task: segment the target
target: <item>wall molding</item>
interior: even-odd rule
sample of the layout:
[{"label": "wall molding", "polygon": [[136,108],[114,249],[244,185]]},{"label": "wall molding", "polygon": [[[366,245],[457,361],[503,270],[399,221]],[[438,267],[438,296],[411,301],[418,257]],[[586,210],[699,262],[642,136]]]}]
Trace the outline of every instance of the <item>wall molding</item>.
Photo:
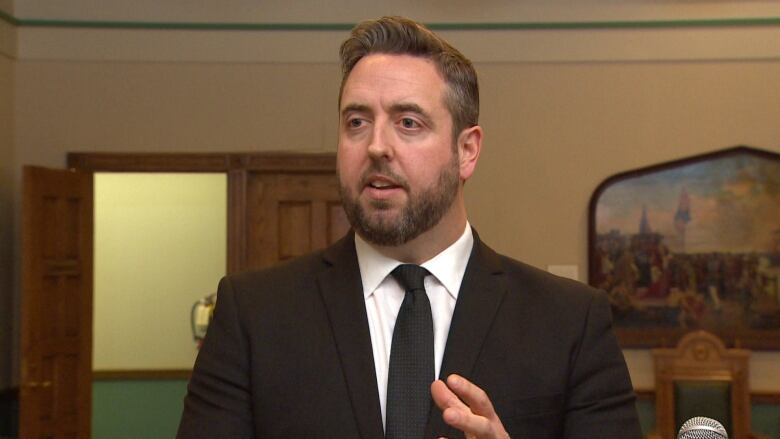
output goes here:
[{"label": "wall molding", "polygon": [[[189,379],[192,373],[192,369],[161,369],[157,370],[99,370],[93,371],[93,380],[98,381],[125,380],[172,380]],[[754,391],[750,391],[751,404],[761,404],[780,405],[780,392]],[[656,392],[653,388],[637,388],[635,391],[638,400],[654,401]]]},{"label": "wall molding", "polygon": [[67,167],[88,172],[225,172],[241,170],[262,171],[314,171],[331,172],[336,168],[335,153],[311,152],[279,152],[186,153],[127,153],[93,152],[67,152]]},{"label": "wall molding", "polygon": [[[776,392],[758,391],[750,391],[750,399],[752,404],[761,404],[776,405],[780,404],[780,393]],[[647,388],[639,388],[634,390],[638,400],[651,401],[655,400],[656,393],[655,389]]]},{"label": "wall molding", "polygon": [[93,381],[98,381],[151,380],[189,380],[192,373],[192,369],[169,369],[147,370],[97,370],[93,371],[92,376]]},{"label": "wall molding", "polygon": [[14,16],[0,9],[0,22],[5,22],[8,24],[16,26],[20,22]]},{"label": "wall molding", "polygon": [[[521,30],[557,30],[677,28],[775,26],[780,26],[780,17],[735,17],[729,18],[633,20],[592,20],[497,22],[427,22],[426,25],[433,30],[468,31]],[[18,18],[0,9],[0,20],[19,27],[49,27],[60,28],[176,30],[233,31],[349,31],[356,23],[352,22],[332,23],[300,22],[208,22],[89,20],[73,20],[30,18]]]},{"label": "wall molding", "polygon": [[[434,30],[472,31],[516,30],[571,30],[594,29],[638,29],[677,28],[775,26],[780,25],[780,17],[760,18],[700,19],[674,20],[601,21],[519,22],[429,23],[425,25]],[[238,23],[170,22],[134,21],[90,21],[68,20],[26,19],[21,20],[10,17],[10,23],[24,27],[40,27],[110,29],[182,30],[225,31],[349,31],[356,23]]]},{"label": "wall molding", "polygon": [[[752,60],[780,59],[780,47],[772,42],[780,40],[780,16],[669,19],[665,17],[656,19],[539,21],[427,22],[428,26],[439,32],[475,62],[570,62]],[[19,60],[72,61],[266,63],[336,63],[338,47],[354,24],[350,22],[237,22],[70,20],[31,18],[19,18],[7,13],[0,13],[0,24],[16,30],[15,55]]]},{"label": "wall molding", "polygon": [[17,29],[13,18],[9,16],[0,10],[0,56],[5,56],[12,59],[16,58],[17,50]]},{"label": "wall molding", "polygon": [[[124,380],[172,380],[189,379],[192,373],[192,369],[162,369],[158,370],[113,370],[93,371],[93,381],[99,381]],[[757,404],[780,405],[780,392],[752,391],[750,393],[751,404]],[[649,388],[639,388],[634,390],[638,400],[649,401],[654,401],[656,393],[655,389]]]}]

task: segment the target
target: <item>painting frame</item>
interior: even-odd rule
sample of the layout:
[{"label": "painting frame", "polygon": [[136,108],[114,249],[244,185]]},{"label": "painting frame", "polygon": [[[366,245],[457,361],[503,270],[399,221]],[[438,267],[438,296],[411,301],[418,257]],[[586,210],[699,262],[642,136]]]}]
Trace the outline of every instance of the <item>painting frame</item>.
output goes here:
[{"label": "painting frame", "polygon": [[[615,331],[622,348],[642,348],[673,346],[689,330],[704,329],[717,334],[727,345],[763,350],[780,350],[780,153],[741,145],[619,173],[604,180],[594,191],[590,199],[588,217],[588,284],[607,292],[612,308]],[[739,214],[728,213],[735,205]]]}]

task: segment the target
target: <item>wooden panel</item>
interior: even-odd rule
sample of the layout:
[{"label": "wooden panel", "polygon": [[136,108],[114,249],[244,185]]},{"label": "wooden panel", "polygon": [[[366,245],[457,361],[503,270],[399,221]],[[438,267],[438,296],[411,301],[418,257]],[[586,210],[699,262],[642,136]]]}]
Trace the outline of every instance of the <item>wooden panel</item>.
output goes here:
[{"label": "wooden panel", "polygon": [[62,303],[61,310],[62,314],[62,329],[61,333],[65,338],[74,339],[79,337],[79,331],[81,327],[81,321],[82,317],[80,313],[68,312],[69,306],[80,308],[85,305],[82,303],[83,298],[80,292],[80,284],[77,277],[69,276],[64,279],[65,282],[61,297]]},{"label": "wooden panel", "polygon": [[[58,384],[57,391],[60,397],[56,399],[58,403],[57,414],[61,422],[66,422],[67,420],[74,421],[78,412],[77,401],[72,398],[66,398],[65,395],[73,395],[77,394],[79,384],[77,379],[78,375],[78,354],[62,354],[56,358],[56,375],[55,380]],[[80,383],[84,385],[89,383]]]},{"label": "wooden panel", "polygon": [[85,439],[90,437],[91,391],[92,284],[92,174],[25,167],[23,193],[21,344],[20,439],[58,438],[71,437]]},{"label": "wooden panel", "polygon": [[298,201],[290,202],[282,201],[278,203],[277,228],[279,232],[278,241],[279,243],[277,260],[282,261],[306,254],[312,249],[312,203]]},{"label": "wooden panel", "polygon": [[57,198],[50,196],[44,196],[42,200],[41,208],[40,212],[42,224],[42,231],[41,250],[43,258],[48,259],[52,259],[56,258],[57,252],[57,220],[58,216],[57,207]]},{"label": "wooden panel", "polygon": [[187,154],[169,153],[69,153],[67,157],[68,167],[84,171],[148,172],[217,172],[226,171],[231,168],[231,154],[217,153]]},{"label": "wooden panel", "polygon": [[234,273],[246,266],[247,250],[246,237],[247,227],[247,171],[242,169],[228,172],[228,207],[227,218],[228,224],[227,237],[228,241],[227,246],[227,273]]},{"label": "wooden panel", "polygon": [[327,205],[327,221],[328,226],[327,231],[327,245],[332,244],[343,237],[351,227],[340,202],[329,202]]},{"label": "wooden panel", "polygon": [[54,409],[53,386],[49,384],[45,386],[41,383],[51,383],[53,378],[55,357],[54,355],[42,356],[39,380],[37,384],[39,387],[38,396],[39,394],[39,409],[38,414],[39,420],[45,423],[51,422],[54,416]]},{"label": "wooden panel", "polygon": [[62,256],[64,259],[74,262],[73,266],[77,267],[77,260],[79,253],[79,243],[81,239],[79,227],[79,213],[81,210],[81,200],[71,197],[64,200],[64,207],[65,211],[63,215],[58,217],[63,221],[60,225],[59,236],[64,237],[64,246]]},{"label": "wooden panel", "polygon": [[72,152],[67,155],[68,167],[82,171],[125,172],[225,172],[235,170],[245,170],[279,172],[335,172],[335,155],[331,153],[303,153],[299,154],[279,152],[249,153],[116,153]]},{"label": "wooden panel", "polygon": [[[321,248],[341,237],[346,230],[341,219],[344,215],[340,206],[337,176],[335,172],[329,173],[284,172],[280,173],[250,172],[247,177],[247,199],[245,206],[247,215],[246,250],[246,268],[262,268]],[[340,236],[336,239],[335,234],[340,232]]]}]

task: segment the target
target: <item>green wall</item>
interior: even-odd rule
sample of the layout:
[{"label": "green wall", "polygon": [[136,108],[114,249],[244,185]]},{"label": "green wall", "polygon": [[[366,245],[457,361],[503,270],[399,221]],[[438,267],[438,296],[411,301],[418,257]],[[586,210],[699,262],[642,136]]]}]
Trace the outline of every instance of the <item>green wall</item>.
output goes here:
[{"label": "green wall", "polygon": [[648,433],[653,431],[655,427],[655,405],[654,401],[642,400],[638,400],[636,404],[642,430],[643,435],[646,436]]},{"label": "green wall", "polygon": [[[754,433],[758,433],[772,439],[780,439],[780,405],[772,404],[753,404],[751,412],[752,430]],[[645,436],[655,428],[655,402],[651,400],[639,400],[637,403],[637,410],[639,415],[642,431]]]},{"label": "green wall", "polygon": [[[114,439],[169,439],[175,437],[182,409],[182,403],[186,390],[187,380],[100,380],[93,383],[93,403],[92,438],[99,439],[107,438]],[[764,404],[754,404],[752,410],[752,419],[753,431],[760,433],[772,439],[780,439],[780,405]],[[655,409],[653,401],[641,400],[636,403],[644,436],[655,428]]]},{"label": "green wall", "polygon": [[752,421],[752,431],[763,434],[773,439],[777,439],[780,438],[780,405],[772,404],[753,404],[751,413]]},{"label": "green wall", "polygon": [[116,381],[102,380],[93,382],[92,421],[92,439],[169,439],[175,436],[182,410],[187,384],[187,380],[140,380]]}]

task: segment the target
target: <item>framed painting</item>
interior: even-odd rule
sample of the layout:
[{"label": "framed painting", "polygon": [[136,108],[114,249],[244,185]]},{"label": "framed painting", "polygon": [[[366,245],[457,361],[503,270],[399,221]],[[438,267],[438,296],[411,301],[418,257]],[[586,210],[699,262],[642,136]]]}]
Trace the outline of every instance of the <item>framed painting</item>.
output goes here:
[{"label": "framed painting", "polygon": [[780,349],[780,154],[743,146],[728,149],[622,173],[608,178],[594,192],[589,207],[589,283],[607,292],[611,303],[616,332],[623,347],[673,346],[683,334],[693,329],[704,329],[715,333],[728,344],[755,349]]}]

